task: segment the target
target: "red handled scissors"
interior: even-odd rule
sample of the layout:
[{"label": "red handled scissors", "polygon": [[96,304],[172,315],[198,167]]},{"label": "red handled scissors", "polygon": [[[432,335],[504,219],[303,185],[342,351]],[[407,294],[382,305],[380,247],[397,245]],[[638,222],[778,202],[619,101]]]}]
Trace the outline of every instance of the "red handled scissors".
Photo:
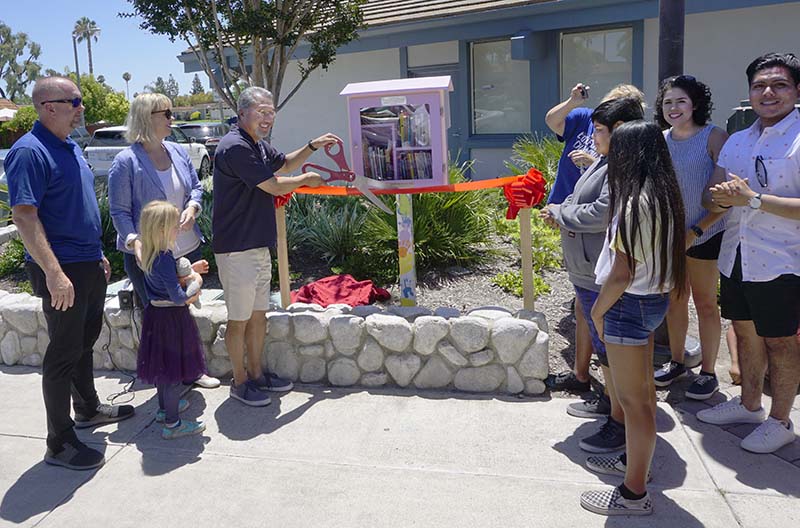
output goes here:
[{"label": "red handled scissors", "polygon": [[[304,172],[314,171],[319,173],[321,177],[325,182],[340,181],[344,181],[352,184],[357,189],[374,205],[389,215],[394,214],[369,188],[367,179],[365,177],[358,175],[349,168],[345,157],[342,141],[337,142],[325,145],[324,149],[326,154],[337,164],[338,170],[332,169],[311,163],[307,163],[303,165],[302,170]],[[336,146],[336,152],[333,151]]]}]

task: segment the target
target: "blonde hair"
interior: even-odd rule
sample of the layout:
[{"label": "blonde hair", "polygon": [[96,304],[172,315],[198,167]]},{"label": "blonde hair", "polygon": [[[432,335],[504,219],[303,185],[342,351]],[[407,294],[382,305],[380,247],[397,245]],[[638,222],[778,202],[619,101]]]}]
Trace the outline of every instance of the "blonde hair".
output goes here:
[{"label": "blonde hair", "polygon": [[141,266],[145,273],[149,274],[152,270],[152,266],[158,253],[170,249],[173,243],[172,236],[172,230],[178,225],[180,213],[174,205],[165,201],[151,201],[142,209],[139,224],[139,238],[142,244]]},{"label": "blonde hair", "polygon": [[600,102],[605,102],[613,99],[628,98],[636,99],[641,104],[643,112],[647,107],[644,93],[635,86],[630,84],[618,84],[609,91]]},{"label": "blonde hair", "polygon": [[155,136],[152,120],[153,111],[155,112],[171,109],[171,100],[165,95],[157,93],[147,93],[138,95],[132,102],[126,121],[125,125],[127,129],[125,136],[128,141],[132,143],[144,143],[157,142],[162,139]]}]

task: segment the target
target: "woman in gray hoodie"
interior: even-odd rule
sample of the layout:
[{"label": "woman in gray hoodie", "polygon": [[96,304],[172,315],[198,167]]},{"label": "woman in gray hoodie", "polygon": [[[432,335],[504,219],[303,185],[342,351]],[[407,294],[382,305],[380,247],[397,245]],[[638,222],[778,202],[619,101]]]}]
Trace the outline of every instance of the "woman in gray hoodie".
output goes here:
[{"label": "woman in gray hoodie", "polygon": [[[606,159],[613,129],[623,123],[643,119],[642,99],[627,97],[603,102],[593,112],[591,118],[594,124],[593,136],[596,150],[601,157],[587,169],[577,182],[573,193],[566,198],[562,204],[550,204],[539,213],[547,223],[560,228],[564,261],[571,281],[575,287],[576,299],[586,314],[590,313],[600,289],[596,283],[594,270],[600,254],[608,225],[609,191],[606,176]],[[567,412],[573,416],[590,418],[610,416],[599,432],[581,441],[579,445],[584,450],[595,453],[605,453],[623,449],[625,445],[624,414],[620,405],[605,394],[589,401],[570,404]],[[607,383],[610,378],[604,344],[598,335],[592,321],[587,317],[593,348],[598,355]]]}]

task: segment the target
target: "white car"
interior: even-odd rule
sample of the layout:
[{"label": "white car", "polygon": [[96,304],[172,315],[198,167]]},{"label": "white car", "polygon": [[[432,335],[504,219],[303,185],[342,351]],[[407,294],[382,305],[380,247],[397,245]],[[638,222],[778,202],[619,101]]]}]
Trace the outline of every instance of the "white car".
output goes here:
[{"label": "white car", "polygon": [[[126,126],[115,126],[96,130],[84,151],[86,159],[92,169],[96,179],[106,180],[114,157],[130,144],[125,138]],[[204,145],[189,137],[177,127],[173,126],[171,135],[167,137],[165,141],[171,141],[176,143],[186,150],[197,173],[200,180],[204,179],[211,175],[211,163],[209,154]]]}]

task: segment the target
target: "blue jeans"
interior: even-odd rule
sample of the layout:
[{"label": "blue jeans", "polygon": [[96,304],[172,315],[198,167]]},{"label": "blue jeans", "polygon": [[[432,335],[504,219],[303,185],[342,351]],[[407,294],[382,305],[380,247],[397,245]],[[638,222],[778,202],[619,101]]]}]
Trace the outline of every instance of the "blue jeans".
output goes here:
[{"label": "blue jeans", "polygon": [[636,295],[625,292],[604,316],[604,342],[614,344],[632,346],[638,346],[647,344],[649,337],[664,320],[669,304],[669,294]]},{"label": "blue jeans", "polygon": [[[134,288],[134,290],[140,302],[141,307],[149,305],[149,299],[146,291],[144,273],[137,263],[134,255],[129,253],[123,253],[124,259],[124,269]],[[202,258],[202,244],[185,256],[190,262],[194,262]]]},{"label": "blue jeans", "polygon": [[600,293],[576,286],[574,286],[577,298],[583,311],[584,315],[589,327],[592,345],[596,353],[601,364],[607,367],[609,366],[608,359],[606,353],[605,345],[598,335],[597,330],[591,317],[591,312],[599,294]]}]

